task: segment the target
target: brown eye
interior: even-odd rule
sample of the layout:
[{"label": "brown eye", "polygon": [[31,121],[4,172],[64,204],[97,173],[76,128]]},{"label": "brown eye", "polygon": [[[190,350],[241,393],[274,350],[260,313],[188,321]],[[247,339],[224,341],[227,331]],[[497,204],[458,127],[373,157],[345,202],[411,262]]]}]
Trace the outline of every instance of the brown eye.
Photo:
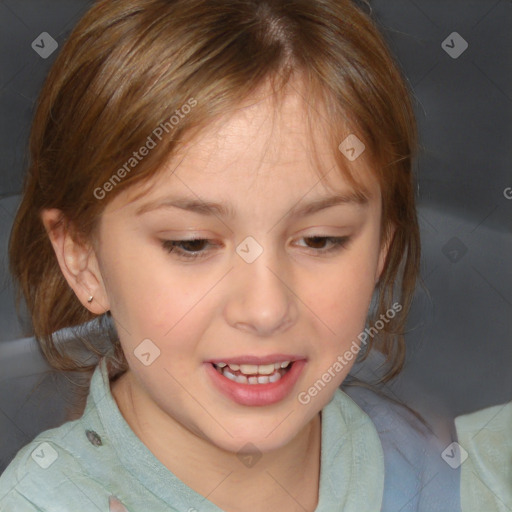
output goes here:
[{"label": "brown eye", "polygon": [[187,251],[195,252],[197,251],[201,251],[202,247],[203,249],[207,240],[201,239],[192,239],[194,240],[190,240],[182,241],[180,242],[181,246]]},{"label": "brown eye", "polygon": [[207,244],[211,245],[207,239],[191,239],[189,240],[161,240],[162,245],[165,250],[170,253],[176,253],[177,256],[187,259],[193,259],[200,258],[207,254],[207,251],[202,250],[205,246]]},{"label": "brown eye", "polygon": [[[326,253],[334,252],[340,250],[346,246],[350,240],[349,236],[340,237],[318,236],[312,237],[304,237],[303,239],[307,242],[307,246],[312,249],[316,252],[321,254]],[[324,248],[326,243],[330,243],[332,245],[328,248]]]},{"label": "brown eye", "polygon": [[[307,237],[309,238],[305,238],[305,240],[309,240],[309,243],[312,248],[318,249],[322,249],[325,245],[325,243],[329,240],[325,237]],[[311,244],[312,241],[312,246]]]}]

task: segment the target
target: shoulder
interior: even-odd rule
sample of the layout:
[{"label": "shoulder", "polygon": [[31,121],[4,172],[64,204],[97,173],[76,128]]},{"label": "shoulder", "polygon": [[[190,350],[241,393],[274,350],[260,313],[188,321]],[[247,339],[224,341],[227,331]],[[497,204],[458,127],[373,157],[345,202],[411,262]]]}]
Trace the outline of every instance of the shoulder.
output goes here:
[{"label": "shoulder", "polygon": [[455,420],[458,433],[472,433],[481,432],[482,436],[479,436],[480,440],[486,439],[509,437],[512,424],[512,402],[493,406],[469,414],[458,416]]},{"label": "shoulder", "polygon": [[108,510],[110,493],[109,489],[116,478],[124,478],[128,476],[122,472],[120,463],[105,432],[93,402],[90,399],[82,418],[65,423],[60,427],[44,431],[20,450],[0,477],[0,512],[24,511],[81,512],[92,510]]},{"label": "shoulder", "polygon": [[[73,475],[82,475],[83,471],[80,462],[86,447],[80,440],[80,420],[65,423],[60,427],[42,432],[32,441],[20,449],[0,478],[0,510],[47,510],[52,501],[72,506],[76,499],[76,491],[71,493]],[[74,497],[69,496],[70,500],[66,500],[68,494],[74,494]],[[11,504],[11,509],[6,505]]]},{"label": "shoulder", "polygon": [[382,511],[400,510],[404,512],[420,511],[425,512],[444,510],[455,512],[460,511],[459,484],[460,472],[450,467],[441,457],[445,447],[428,425],[423,421],[409,408],[371,389],[360,386],[347,386],[342,389],[368,416],[374,424],[382,444],[385,467],[385,487]]},{"label": "shoulder", "polygon": [[461,453],[461,495],[463,511],[491,510],[502,511],[511,510],[512,503],[512,401],[457,417],[455,421]]}]

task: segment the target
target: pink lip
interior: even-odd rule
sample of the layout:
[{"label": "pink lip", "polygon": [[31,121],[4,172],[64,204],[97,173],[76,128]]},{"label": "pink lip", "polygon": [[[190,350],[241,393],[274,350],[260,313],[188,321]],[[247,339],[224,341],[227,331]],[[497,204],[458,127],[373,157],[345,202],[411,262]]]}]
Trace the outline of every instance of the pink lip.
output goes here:
[{"label": "pink lip", "polygon": [[217,364],[222,362],[228,364],[246,364],[263,365],[271,363],[289,361],[295,361],[300,360],[305,358],[302,356],[286,354],[269,354],[271,355],[263,356],[259,357],[250,355],[243,355],[234,357],[220,358],[212,359],[205,362]]},{"label": "pink lip", "polygon": [[[231,380],[219,373],[215,368],[212,363],[208,362],[204,363],[206,371],[215,386],[219,391],[232,400],[240,405],[253,406],[260,406],[269,405],[281,401],[290,394],[296,383],[306,364],[306,359],[295,359],[288,372],[277,381],[273,383],[261,384],[242,384]],[[267,359],[269,358],[238,358],[236,361],[242,361]],[[278,362],[275,358],[273,362]],[[245,363],[248,364],[257,364],[255,363]]]}]

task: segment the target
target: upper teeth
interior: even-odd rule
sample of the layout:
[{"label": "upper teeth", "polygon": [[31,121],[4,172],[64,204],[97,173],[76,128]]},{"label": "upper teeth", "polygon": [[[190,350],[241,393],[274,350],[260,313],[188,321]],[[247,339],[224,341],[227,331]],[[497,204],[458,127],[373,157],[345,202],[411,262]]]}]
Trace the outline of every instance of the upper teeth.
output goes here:
[{"label": "upper teeth", "polygon": [[215,365],[223,369],[226,365],[233,371],[239,371],[246,375],[253,375],[257,374],[264,375],[270,375],[276,370],[280,368],[286,368],[290,363],[290,361],[286,361],[282,362],[278,362],[264,365],[240,364],[242,365],[234,364],[228,364],[221,362]]}]

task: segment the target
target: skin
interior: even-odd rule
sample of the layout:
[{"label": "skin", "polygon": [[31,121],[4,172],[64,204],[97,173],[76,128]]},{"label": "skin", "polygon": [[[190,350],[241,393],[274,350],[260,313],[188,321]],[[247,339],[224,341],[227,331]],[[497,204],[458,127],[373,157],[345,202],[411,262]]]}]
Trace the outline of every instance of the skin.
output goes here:
[{"label": "skin", "polygon": [[[86,308],[98,314],[111,310],[130,369],[111,385],[113,395],[127,423],[154,455],[181,480],[227,512],[270,510],[314,510],[317,504],[320,466],[321,412],[349,371],[353,360],[306,406],[298,402],[297,393],[309,389],[350,345],[364,327],[372,294],[383,267],[387,246],[380,244],[381,195],[379,187],[363,157],[351,163],[368,190],[368,204],[340,204],[303,217],[292,218],[284,215],[293,207],[336,192],[352,191],[341,172],[333,170],[321,182],[307,150],[310,138],[302,96],[290,90],[274,118],[270,96],[257,97],[192,140],[180,158],[170,159],[143,197],[133,202],[138,185],[109,201],[100,223],[97,244],[84,245],[74,242],[66,228],[51,229],[61,212],[54,209],[43,211],[42,218],[67,281]],[[241,406],[214,389],[203,365],[204,360],[249,354],[260,356],[275,353],[302,355],[308,361],[292,392],[281,402],[266,406]],[[134,212],[144,203],[172,195],[231,203],[236,217],[206,216],[177,209],[160,209],[138,216]],[[208,238],[213,245],[185,245],[184,251],[204,251],[208,256],[191,262],[164,249],[159,240],[188,238]],[[252,263],[246,263],[234,250],[249,235],[263,247],[263,253]],[[149,366],[142,365],[133,350],[147,337],[160,349],[160,356]],[[253,467],[244,467],[236,453],[249,441],[264,455]],[[351,236],[350,242],[339,250],[319,255],[319,249],[332,247],[331,242],[307,239],[313,236]],[[326,172],[335,165],[331,150],[320,136],[315,142]]]}]

